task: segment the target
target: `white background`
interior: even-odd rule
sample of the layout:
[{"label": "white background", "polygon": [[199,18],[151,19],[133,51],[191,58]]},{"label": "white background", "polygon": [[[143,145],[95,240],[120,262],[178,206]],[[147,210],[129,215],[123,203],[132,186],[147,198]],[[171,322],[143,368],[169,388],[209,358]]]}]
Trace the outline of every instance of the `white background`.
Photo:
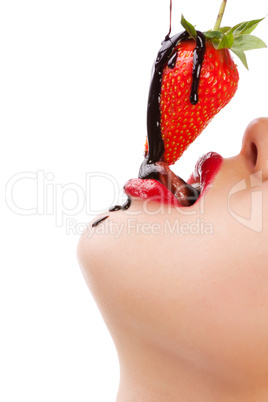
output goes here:
[{"label": "white background", "polygon": [[[1,231],[2,235],[0,293],[1,324],[0,341],[0,400],[4,402],[80,401],[109,402],[115,399],[119,378],[119,369],[115,349],[97,308],[85,284],[76,259],[76,247],[83,224],[94,217],[97,213],[122,200],[120,190],[127,179],[136,176],[142,159],[146,130],[146,104],[152,64],[162,41],[169,29],[169,0],[104,1],[62,0],[12,0],[0,2],[0,84],[1,176],[2,191],[7,184],[7,204],[1,196]],[[249,72],[237,61],[240,73],[239,89],[234,99],[213,121],[176,165],[175,171],[187,180],[198,157],[207,151],[217,151],[226,158],[239,152],[244,129],[253,118],[268,115],[267,84],[268,49],[248,52]],[[173,1],[173,34],[182,30],[179,23],[181,13],[200,30],[212,29],[221,1]],[[231,0],[227,6],[223,25],[232,25],[245,20],[260,18],[268,13],[262,0],[254,0],[254,8],[249,1]],[[255,31],[268,44],[268,20],[264,20]],[[95,178],[96,172],[102,173],[99,179]]]}]

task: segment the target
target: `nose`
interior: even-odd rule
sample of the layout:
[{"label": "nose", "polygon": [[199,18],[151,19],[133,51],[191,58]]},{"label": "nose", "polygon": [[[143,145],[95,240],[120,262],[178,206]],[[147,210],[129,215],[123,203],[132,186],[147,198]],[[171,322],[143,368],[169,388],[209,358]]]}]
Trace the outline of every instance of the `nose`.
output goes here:
[{"label": "nose", "polygon": [[244,155],[253,173],[260,171],[262,171],[262,176],[263,180],[268,180],[268,118],[263,118],[263,117],[254,120],[250,123],[245,132],[242,143],[241,155]]}]

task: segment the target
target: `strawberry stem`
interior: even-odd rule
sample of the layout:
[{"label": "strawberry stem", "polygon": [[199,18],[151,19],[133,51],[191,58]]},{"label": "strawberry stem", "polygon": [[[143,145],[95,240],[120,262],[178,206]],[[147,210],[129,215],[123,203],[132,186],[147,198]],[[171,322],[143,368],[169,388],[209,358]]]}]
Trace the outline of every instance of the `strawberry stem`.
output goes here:
[{"label": "strawberry stem", "polygon": [[221,4],[217,19],[215,25],[213,29],[214,31],[218,31],[220,27],[224,13],[227,2],[227,0],[223,0]]}]

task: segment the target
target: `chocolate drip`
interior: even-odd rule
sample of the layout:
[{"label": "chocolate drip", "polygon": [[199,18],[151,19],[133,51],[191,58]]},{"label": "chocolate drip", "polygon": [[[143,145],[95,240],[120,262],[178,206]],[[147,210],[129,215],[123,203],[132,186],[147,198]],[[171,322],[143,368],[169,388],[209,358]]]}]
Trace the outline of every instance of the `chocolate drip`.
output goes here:
[{"label": "chocolate drip", "polygon": [[178,54],[177,53],[176,51],[171,57],[168,62],[168,66],[171,70],[172,69],[175,67],[177,59]]},{"label": "chocolate drip", "polygon": [[112,212],[120,210],[126,210],[130,207],[131,203],[131,199],[129,196],[127,200],[122,206],[120,205],[116,205],[110,208],[109,211],[110,212]]},{"label": "chocolate drip", "polygon": [[193,79],[192,84],[190,99],[190,102],[195,106],[198,102],[198,90],[200,79],[201,70],[204,58],[206,48],[205,41],[205,37],[202,32],[198,31],[197,30],[196,47],[193,53],[193,68],[192,75]]},{"label": "chocolate drip", "polygon": [[159,106],[161,89],[163,69],[170,58],[173,54],[174,49],[180,41],[187,40],[189,36],[187,32],[177,34],[170,38],[166,37],[162,43],[162,47],[159,51],[155,62],[154,69],[149,92],[147,115],[147,128],[148,150],[148,163],[154,163],[160,160],[165,151],[164,144],[161,133],[160,120],[160,104]]},{"label": "chocolate drip", "polygon": [[109,215],[106,216],[101,218],[95,221],[92,225],[92,227],[94,227],[98,226],[98,225],[109,217]]},{"label": "chocolate drip", "polygon": [[169,27],[169,31],[167,35],[166,34],[166,38],[169,38],[171,32],[172,26],[172,0],[170,0],[170,16]]},{"label": "chocolate drip", "polygon": [[160,176],[157,167],[155,163],[150,163],[149,160],[148,156],[146,156],[140,167],[139,174],[139,176],[137,177],[144,179],[153,179],[159,181],[160,181]]},{"label": "chocolate drip", "polygon": [[[110,208],[109,211],[110,212],[112,212],[120,210],[126,210],[130,207],[131,203],[131,199],[132,198],[128,197],[126,202],[121,206],[122,205],[115,205],[115,206]],[[109,217],[109,215],[106,216],[99,219],[94,222],[93,221],[92,227],[94,227],[98,226],[98,225]]]}]

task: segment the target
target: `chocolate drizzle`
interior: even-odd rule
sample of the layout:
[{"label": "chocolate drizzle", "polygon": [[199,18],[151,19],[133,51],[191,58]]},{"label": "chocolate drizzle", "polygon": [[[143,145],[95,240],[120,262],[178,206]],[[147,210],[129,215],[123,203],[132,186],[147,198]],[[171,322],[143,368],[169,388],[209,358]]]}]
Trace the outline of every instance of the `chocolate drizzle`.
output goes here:
[{"label": "chocolate drizzle", "polygon": [[185,32],[177,34],[170,38],[167,36],[162,43],[162,46],[158,53],[155,63],[149,92],[147,115],[147,129],[148,149],[147,162],[151,164],[161,160],[165,150],[161,133],[160,118],[160,99],[163,69],[172,56],[172,62],[174,56],[173,52],[178,43],[189,38],[188,32]]},{"label": "chocolate drizzle", "polygon": [[109,216],[109,215],[106,216],[99,219],[94,222],[93,221],[92,227],[96,227],[97,226],[102,222],[106,220]]},{"label": "chocolate drizzle", "polygon": [[192,75],[193,79],[190,98],[190,102],[195,106],[198,102],[198,90],[200,79],[201,70],[204,58],[206,48],[205,43],[205,38],[202,32],[198,31],[197,30],[196,47],[193,53],[193,70]]},{"label": "chocolate drizzle", "polygon": [[[126,210],[130,207],[131,203],[131,199],[132,198],[128,197],[126,202],[121,206],[119,205],[115,205],[115,206],[110,208],[109,211],[110,212],[112,212],[120,210]],[[96,227],[97,226],[102,222],[106,220],[109,216],[109,215],[106,216],[99,219],[94,222],[93,221],[92,227]]]},{"label": "chocolate drizzle", "polygon": [[120,205],[116,205],[110,208],[109,211],[110,212],[112,212],[120,210],[126,210],[130,207],[131,203],[131,199],[129,196],[127,200],[122,206]]}]

